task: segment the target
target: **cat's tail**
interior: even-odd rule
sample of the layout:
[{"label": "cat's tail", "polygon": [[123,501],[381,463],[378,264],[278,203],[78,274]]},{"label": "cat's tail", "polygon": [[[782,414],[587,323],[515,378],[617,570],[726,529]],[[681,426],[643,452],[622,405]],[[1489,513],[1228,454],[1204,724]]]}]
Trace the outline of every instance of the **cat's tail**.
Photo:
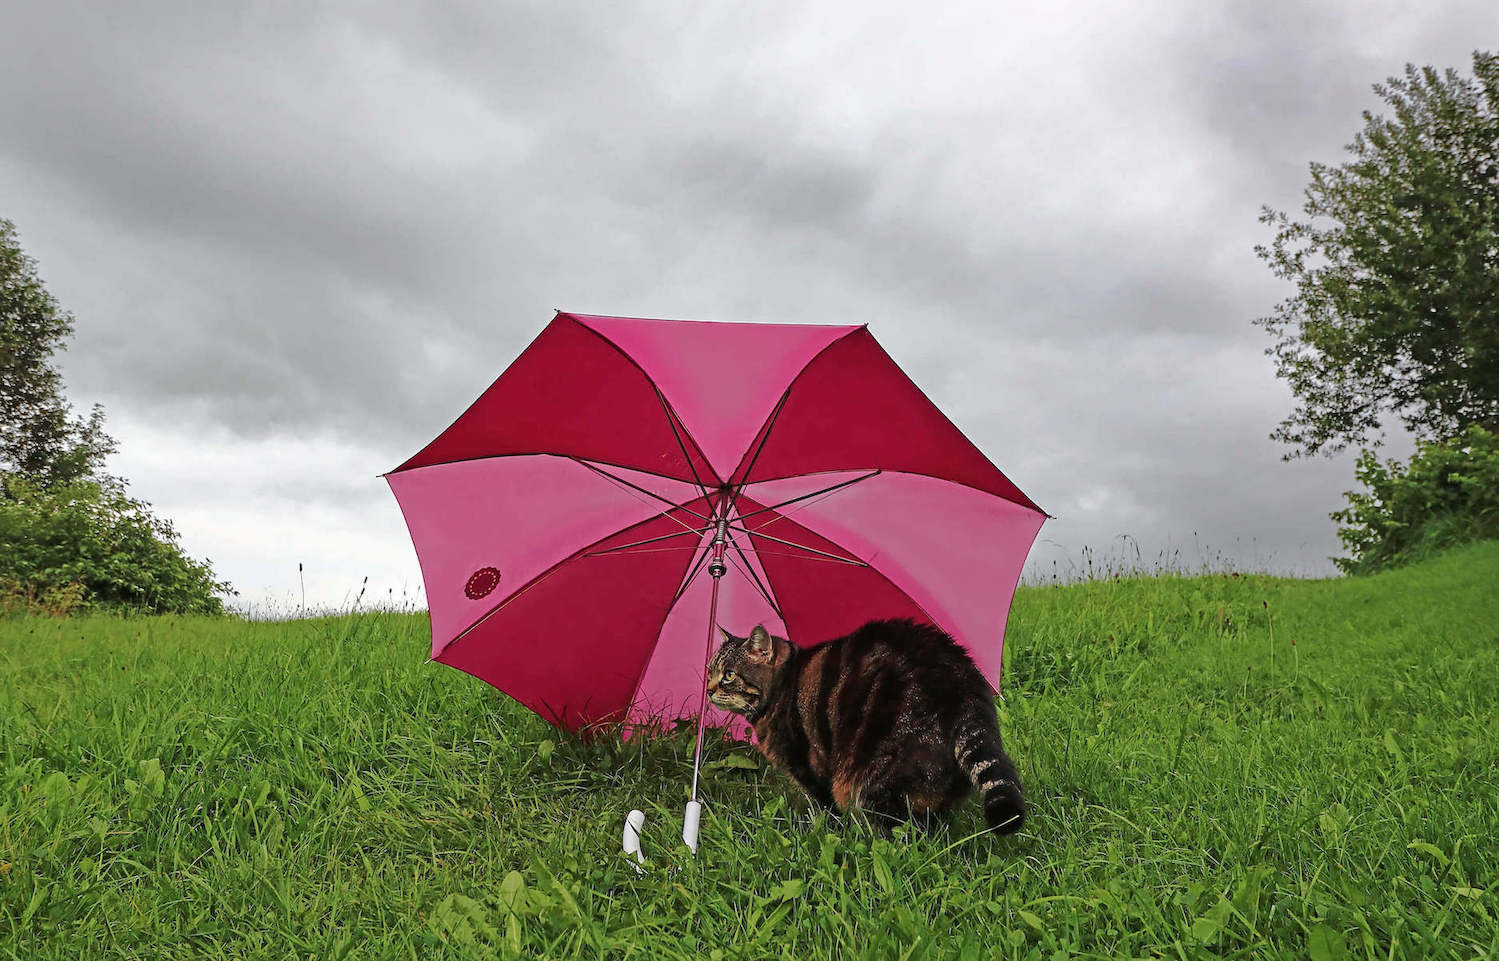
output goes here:
[{"label": "cat's tail", "polygon": [[1024,822],[1026,810],[1018,773],[1012,760],[1004,751],[996,717],[992,708],[980,709],[976,707],[961,719],[955,727],[954,752],[959,766],[980,794],[987,823],[996,834],[1008,834],[1019,830]]}]

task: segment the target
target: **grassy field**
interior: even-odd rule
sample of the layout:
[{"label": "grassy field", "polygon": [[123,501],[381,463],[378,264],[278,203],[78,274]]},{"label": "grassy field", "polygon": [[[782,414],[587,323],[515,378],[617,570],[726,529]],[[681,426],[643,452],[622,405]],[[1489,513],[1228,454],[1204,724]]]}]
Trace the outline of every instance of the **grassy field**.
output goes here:
[{"label": "grassy field", "polygon": [[[1096,957],[1499,958],[1499,543],[1486,543],[1395,573],[1359,580],[1290,581],[1254,576],[1157,577],[1022,589],[1012,618],[1002,723],[1035,807],[1025,831],[1013,840],[970,835],[981,825],[972,805],[939,833],[881,836],[862,823],[812,820],[785,780],[723,743],[712,745],[701,857],[686,861],[676,836],[691,754],[688,740],[625,745],[572,743],[491,689],[454,670],[425,663],[425,617],[373,614],[275,624],[191,618],[0,621],[0,958],[345,958],[1031,958]],[[617,851],[622,814],[633,805],[647,808],[650,873],[638,878]]]}]

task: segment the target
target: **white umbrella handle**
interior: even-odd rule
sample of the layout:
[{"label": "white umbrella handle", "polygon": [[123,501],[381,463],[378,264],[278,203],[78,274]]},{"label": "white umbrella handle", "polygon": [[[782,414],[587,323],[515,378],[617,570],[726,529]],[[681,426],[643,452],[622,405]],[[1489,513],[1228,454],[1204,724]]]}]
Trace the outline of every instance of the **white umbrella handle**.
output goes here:
[{"label": "white umbrella handle", "polygon": [[644,824],[645,816],[642,811],[636,809],[630,811],[626,819],[623,834],[623,850],[626,855],[634,854],[637,860],[636,871],[643,873],[644,858],[641,851],[640,832]]},{"label": "white umbrella handle", "polygon": [[702,806],[700,802],[695,800],[690,800],[686,805],[684,815],[683,840],[695,855],[698,849],[698,835]]}]

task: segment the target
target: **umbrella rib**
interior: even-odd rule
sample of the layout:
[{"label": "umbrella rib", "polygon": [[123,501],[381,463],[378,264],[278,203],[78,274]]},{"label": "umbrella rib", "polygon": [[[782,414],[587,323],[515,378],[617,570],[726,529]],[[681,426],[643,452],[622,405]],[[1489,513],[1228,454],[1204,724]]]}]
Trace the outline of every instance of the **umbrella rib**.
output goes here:
[{"label": "umbrella rib", "polygon": [[[610,337],[591,325],[583,322],[579,317],[569,312],[559,310],[558,315],[567,317],[583,329],[597,337],[612,348],[638,371],[657,396],[674,434],[677,434],[672,408],[660,390],[654,379],[646,371],[639,361]],[[706,495],[706,489],[697,473],[691,457],[687,453],[682,438],[678,435],[677,440],[689,468],[700,490]],[[694,446],[706,462],[706,458],[694,438]]]},{"label": "umbrella rib", "polygon": [[677,420],[671,407],[658,387],[652,382],[652,387],[662,406],[679,448],[700,491],[706,499],[708,492],[696,470],[691,457],[688,452],[677,428]]},{"label": "umbrella rib", "polygon": [[[628,549],[682,536],[689,533],[701,536],[706,532],[689,528],[688,529],[667,534],[600,550],[588,552],[582,556],[601,556],[620,552]],[[685,550],[690,548],[672,548]]]},{"label": "umbrella rib", "polygon": [[733,492],[733,497],[736,501],[747,484],[756,462],[763,451],[783,409],[789,397],[790,386],[781,396],[771,414],[760,436],[760,441],[751,457],[740,482]]},{"label": "umbrella rib", "polygon": [[[711,521],[709,517],[691,509],[655,492],[649,490],[602,469],[588,461],[573,456],[572,460],[603,476],[649,496],[663,503],[669,504],[675,509],[684,511],[706,522]],[[670,516],[670,512],[663,512],[663,516]],[[673,517],[679,523],[683,523],[678,519]]]},{"label": "umbrella rib", "polygon": [[439,461],[410,468],[398,468],[376,475],[380,478],[388,478],[394,475],[424,470],[439,467],[473,463],[483,461],[525,457],[555,457],[630,470],[666,480],[682,483],[692,483],[691,479],[650,470],[640,466],[614,463],[609,461],[566,452],[537,450],[539,451],[519,451],[462,457]]},{"label": "umbrella rib", "polygon": [[[792,391],[808,369],[837,344],[841,343],[849,336],[861,330],[867,331],[867,324],[846,331],[822,346],[796,373],[786,387],[766,423],[761,429],[763,433],[755,435],[760,437],[760,442],[744,471],[742,480],[735,490],[734,495],[736,499],[748,482],[754,466],[767,443],[771,432]],[[730,480],[739,474],[737,466],[735,470],[730,476]]]},{"label": "umbrella rib", "polygon": [[811,562],[843,564],[849,566],[873,567],[869,564],[831,556],[826,557],[812,556],[790,552],[777,552],[761,550],[757,550],[757,556],[774,557],[783,557],[797,559]]},{"label": "umbrella rib", "polygon": [[[737,540],[730,534],[728,539],[734,550],[743,562],[745,568],[740,573],[746,575],[779,618],[784,622],[784,617],[777,602],[770,594],[767,585],[763,584]],[[736,570],[740,568],[735,564]]]},{"label": "umbrella rib", "polygon": [[836,561],[854,566],[869,567],[867,563],[861,560],[847,558],[804,545],[765,534],[759,529],[752,531],[742,527],[733,528],[755,537],[761,537],[774,542]]},{"label": "umbrella rib", "polygon": [[[679,601],[702,568],[712,553],[709,545],[703,543],[701,547],[702,553],[681,583],[676,593],[673,597],[670,606],[674,606]],[[726,496],[725,492],[719,491],[720,497],[718,503],[714,503],[712,493],[708,497],[711,511],[716,519],[720,507],[723,503]],[[713,528],[711,524],[700,533],[705,534]]]},{"label": "umbrella rib", "polygon": [[704,548],[700,557],[682,581],[668,606],[668,610],[674,607],[685,593],[700,572],[712,551]]},{"label": "umbrella rib", "polygon": [[[665,611],[654,633],[658,643],[666,622],[692,581],[702,569],[702,562],[710,556],[711,551],[705,549],[700,560],[683,581],[670,603],[666,605]],[[640,693],[640,687],[654,655],[654,649],[651,655],[643,660],[630,689],[630,700],[625,709],[626,719],[633,708]]]},{"label": "umbrella rib", "polygon": [[667,553],[687,551],[696,552],[697,548],[654,548],[645,550],[634,550],[626,551],[622,549],[616,549],[611,551],[591,553],[583,556],[602,556],[619,554],[620,555],[639,555],[655,553]]},{"label": "umbrella rib", "polygon": [[831,493],[871,478],[883,472],[879,468],[856,478],[849,479],[825,488],[789,499],[776,504],[764,507],[748,513],[740,514],[740,520],[743,521],[759,514],[771,511],[825,494]]},{"label": "umbrella rib", "polygon": [[[975,491],[1014,505],[1024,510],[1039,514],[1048,519],[1056,517],[1028,500],[1028,496],[1021,492],[1024,501],[960,480],[927,471],[906,469],[886,468],[880,471],[902,476],[923,477]],[[825,470],[811,471],[760,478],[753,483],[762,484],[834,472],[841,468],[830,468]],[[841,469],[868,469],[864,467],[851,467]]]},{"label": "umbrella rib", "polygon": [[[731,566],[754,587],[776,615],[784,624],[784,617],[774,599],[770,596],[758,577],[748,563],[746,558],[744,568],[730,556],[729,561]],[[739,552],[742,559],[743,554]]]},{"label": "umbrella rib", "polygon": [[[561,559],[510,595],[500,601],[448,641],[433,659],[466,637],[486,621],[521,596],[554,574],[564,565],[576,559],[590,555],[589,548],[610,538],[606,537],[601,540],[596,541]],[[624,529],[629,530],[643,525],[662,517],[668,518],[681,525],[686,532],[697,534],[703,533],[688,526],[668,512],[663,512]],[[680,536],[681,531],[669,536]],[[609,536],[619,536],[622,531]],[[581,461],[586,466],[592,466]]]}]

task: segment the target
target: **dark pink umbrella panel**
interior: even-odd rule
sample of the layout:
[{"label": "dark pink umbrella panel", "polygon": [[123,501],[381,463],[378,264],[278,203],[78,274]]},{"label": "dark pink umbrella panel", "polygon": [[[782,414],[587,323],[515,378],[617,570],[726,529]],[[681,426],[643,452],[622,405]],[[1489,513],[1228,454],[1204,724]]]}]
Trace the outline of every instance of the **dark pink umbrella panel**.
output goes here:
[{"label": "dark pink umbrella panel", "polygon": [[[698,715],[708,644],[713,535],[721,519],[727,535],[716,620],[741,634],[757,623],[806,645],[839,636],[874,618],[907,617],[937,625],[958,639],[997,688],[1007,614],[1026,554],[1046,516],[923,395],[862,326],[770,325],[651,320],[561,313],[451,427],[386,477],[404,514],[422,569],[431,617],[433,659],[478,676],[559,726],[574,730],[623,722],[640,724]],[[729,725],[732,719],[709,706],[708,723]]]}]

